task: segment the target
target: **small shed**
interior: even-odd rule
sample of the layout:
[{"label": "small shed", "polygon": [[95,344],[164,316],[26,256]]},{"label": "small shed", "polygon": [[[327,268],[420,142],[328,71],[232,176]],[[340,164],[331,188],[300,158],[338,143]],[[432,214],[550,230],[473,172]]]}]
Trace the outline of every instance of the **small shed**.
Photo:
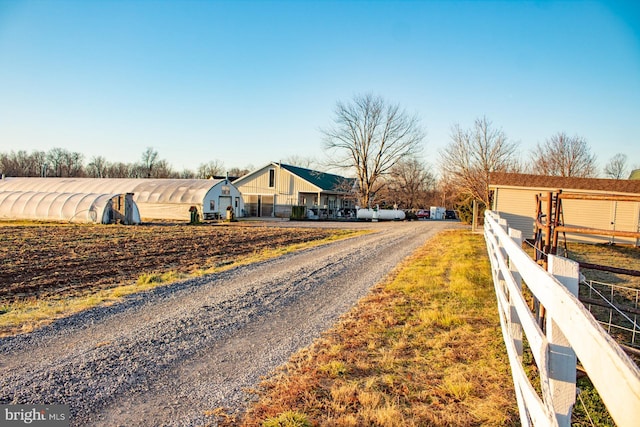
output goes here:
[{"label": "small shed", "polygon": [[[536,213],[536,194],[561,191],[564,193],[629,196],[640,196],[640,181],[549,176],[509,173],[491,173],[489,186],[492,196],[492,210],[499,212],[508,222],[511,227],[521,230],[525,238],[533,238]],[[564,223],[568,226],[598,229],[636,232],[640,230],[640,203],[632,201],[592,200],[565,200],[563,204]],[[567,240],[591,243],[622,243],[638,245],[637,239],[621,237],[584,235],[585,234],[567,234]]]},{"label": "small shed", "polygon": [[108,224],[118,222],[122,222],[126,224],[140,224],[140,215],[138,209],[130,194],[65,193],[24,191],[0,191],[0,219],[7,220],[27,220],[60,221],[79,223],[97,223]]},{"label": "small shed", "polygon": [[137,205],[142,219],[179,220],[190,220],[193,206],[206,219],[213,219],[219,217],[225,217],[228,208],[234,211],[235,216],[239,216],[242,211],[242,197],[236,187],[228,179],[131,179],[109,178],[5,178],[0,181],[0,191],[29,191],[55,193],[97,193],[102,194],[133,193],[133,199]]}]

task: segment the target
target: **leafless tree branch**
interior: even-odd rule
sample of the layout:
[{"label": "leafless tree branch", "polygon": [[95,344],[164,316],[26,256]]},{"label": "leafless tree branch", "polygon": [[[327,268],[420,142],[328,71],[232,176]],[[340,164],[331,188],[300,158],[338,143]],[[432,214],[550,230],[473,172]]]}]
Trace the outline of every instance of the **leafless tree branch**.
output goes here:
[{"label": "leafless tree branch", "polygon": [[410,116],[397,105],[390,105],[382,98],[369,94],[357,96],[349,103],[337,102],[333,126],[322,130],[324,137],[324,147],[329,153],[331,159],[330,166],[354,170],[360,194],[360,201],[363,206],[368,206],[375,192],[381,185],[380,178],[390,173],[391,168],[402,159],[420,152],[424,134],[417,116]]},{"label": "leafless tree branch", "polygon": [[475,120],[473,128],[465,130],[456,124],[452,127],[450,144],[440,152],[440,164],[442,175],[448,177],[459,193],[467,194],[471,197],[489,205],[489,176],[491,172],[510,171],[518,168],[516,153],[518,144],[509,141],[503,131],[492,127],[492,123],[484,117]]}]

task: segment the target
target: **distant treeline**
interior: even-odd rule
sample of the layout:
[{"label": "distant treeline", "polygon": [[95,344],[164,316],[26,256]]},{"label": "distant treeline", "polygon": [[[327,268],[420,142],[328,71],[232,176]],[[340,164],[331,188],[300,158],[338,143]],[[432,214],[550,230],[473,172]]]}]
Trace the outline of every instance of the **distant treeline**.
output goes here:
[{"label": "distant treeline", "polygon": [[81,177],[104,178],[201,178],[205,179],[214,176],[222,176],[226,175],[238,177],[248,173],[248,169],[233,168],[226,170],[220,161],[212,161],[201,164],[196,171],[185,169],[181,171],[175,171],[167,161],[158,157],[158,152],[151,148],[147,148],[141,157],[141,161],[134,163],[110,162],[101,156],[92,157],[85,165],[85,157],[82,153],[72,152],[62,148],[54,148],[48,151],[33,151],[29,153],[23,150],[0,153],[0,174],[11,177]]}]

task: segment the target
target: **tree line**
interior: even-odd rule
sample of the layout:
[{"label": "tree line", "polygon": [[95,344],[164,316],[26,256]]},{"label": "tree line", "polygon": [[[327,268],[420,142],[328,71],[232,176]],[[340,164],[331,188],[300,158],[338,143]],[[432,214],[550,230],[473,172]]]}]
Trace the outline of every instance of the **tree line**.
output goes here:
[{"label": "tree line", "polygon": [[[471,127],[464,128],[457,124],[452,125],[448,143],[434,159],[439,172],[434,172],[432,166],[421,159],[425,135],[420,118],[377,95],[357,95],[350,101],[337,103],[331,124],[321,130],[326,158],[324,162],[292,156],[285,163],[312,169],[338,169],[345,175],[355,177],[357,193],[355,197],[358,205],[363,207],[382,206],[412,210],[432,206],[442,206],[464,212],[470,211],[471,202],[475,200],[490,207],[489,177],[492,172],[512,172],[565,177],[598,177],[597,160],[585,138],[560,131],[539,143],[528,154],[526,163],[521,160],[519,144],[509,139],[505,132],[485,117],[477,118]],[[8,176],[27,177],[159,178],[207,178],[219,176],[241,177],[252,169],[231,168],[227,170],[221,162],[214,160],[200,164],[196,171],[188,170],[176,171],[154,148],[149,147],[142,153],[139,163],[108,162],[103,156],[95,156],[85,165],[83,154],[59,148],[44,151],[0,153],[0,172]],[[605,178],[625,179],[631,172],[626,154],[618,153],[609,160],[603,171]]]},{"label": "tree line", "polygon": [[250,171],[246,168],[236,168],[226,169],[221,161],[214,160],[200,164],[196,171],[185,169],[179,172],[172,168],[168,161],[159,157],[158,151],[149,146],[142,154],[139,162],[130,163],[118,162],[110,162],[101,156],[94,156],[85,165],[85,157],[82,153],[74,152],[61,148],[53,148],[48,151],[37,151],[28,152],[24,150],[12,151],[8,153],[0,153],[0,173],[14,177],[79,177],[102,178],[166,178],[205,179],[227,175],[235,177],[243,176]]},{"label": "tree line", "polygon": [[[555,176],[593,178],[598,177],[597,160],[585,138],[560,131],[541,142],[528,154],[526,163],[521,160],[519,144],[509,139],[505,132],[485,117],[479,117],[468,129],[456,124],[452,126],[448,144],[438,154],[439,180],[428,164],[418,160],[424,145],[425,133],[417,116],[409,114],[397,104],[391,104],[379,96],[367,94],[355,96],[350,102],[337,102],[331,125],[322,130],[324,148],[329,154],[331,166],[355,172],[361,206],[393,205],[408,209],[437,205],[469,212],[473,199],[485,206],[490,206],[489,177],[492,172],[508,172]],[[604,167],[605,178],[623,179],[629,176],[628,157],[623,153],[617,153]]]}]

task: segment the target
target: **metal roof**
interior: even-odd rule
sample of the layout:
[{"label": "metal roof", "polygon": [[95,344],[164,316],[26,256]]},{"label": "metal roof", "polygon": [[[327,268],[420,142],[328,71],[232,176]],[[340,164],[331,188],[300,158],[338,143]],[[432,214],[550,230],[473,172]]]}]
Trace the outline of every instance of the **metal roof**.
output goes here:
[{"label": "metal roof", "polygon": [[332,192],[343,192],[345,193],[350,192],[345,189],[345,183],[347,184],[349,189],[353,186],[354,179],[350,178],[346,178],[338,175],[326,173],[304,168],[285,164],[279,164],[282,168],[303,179],[321,189],[321,191]]}]

